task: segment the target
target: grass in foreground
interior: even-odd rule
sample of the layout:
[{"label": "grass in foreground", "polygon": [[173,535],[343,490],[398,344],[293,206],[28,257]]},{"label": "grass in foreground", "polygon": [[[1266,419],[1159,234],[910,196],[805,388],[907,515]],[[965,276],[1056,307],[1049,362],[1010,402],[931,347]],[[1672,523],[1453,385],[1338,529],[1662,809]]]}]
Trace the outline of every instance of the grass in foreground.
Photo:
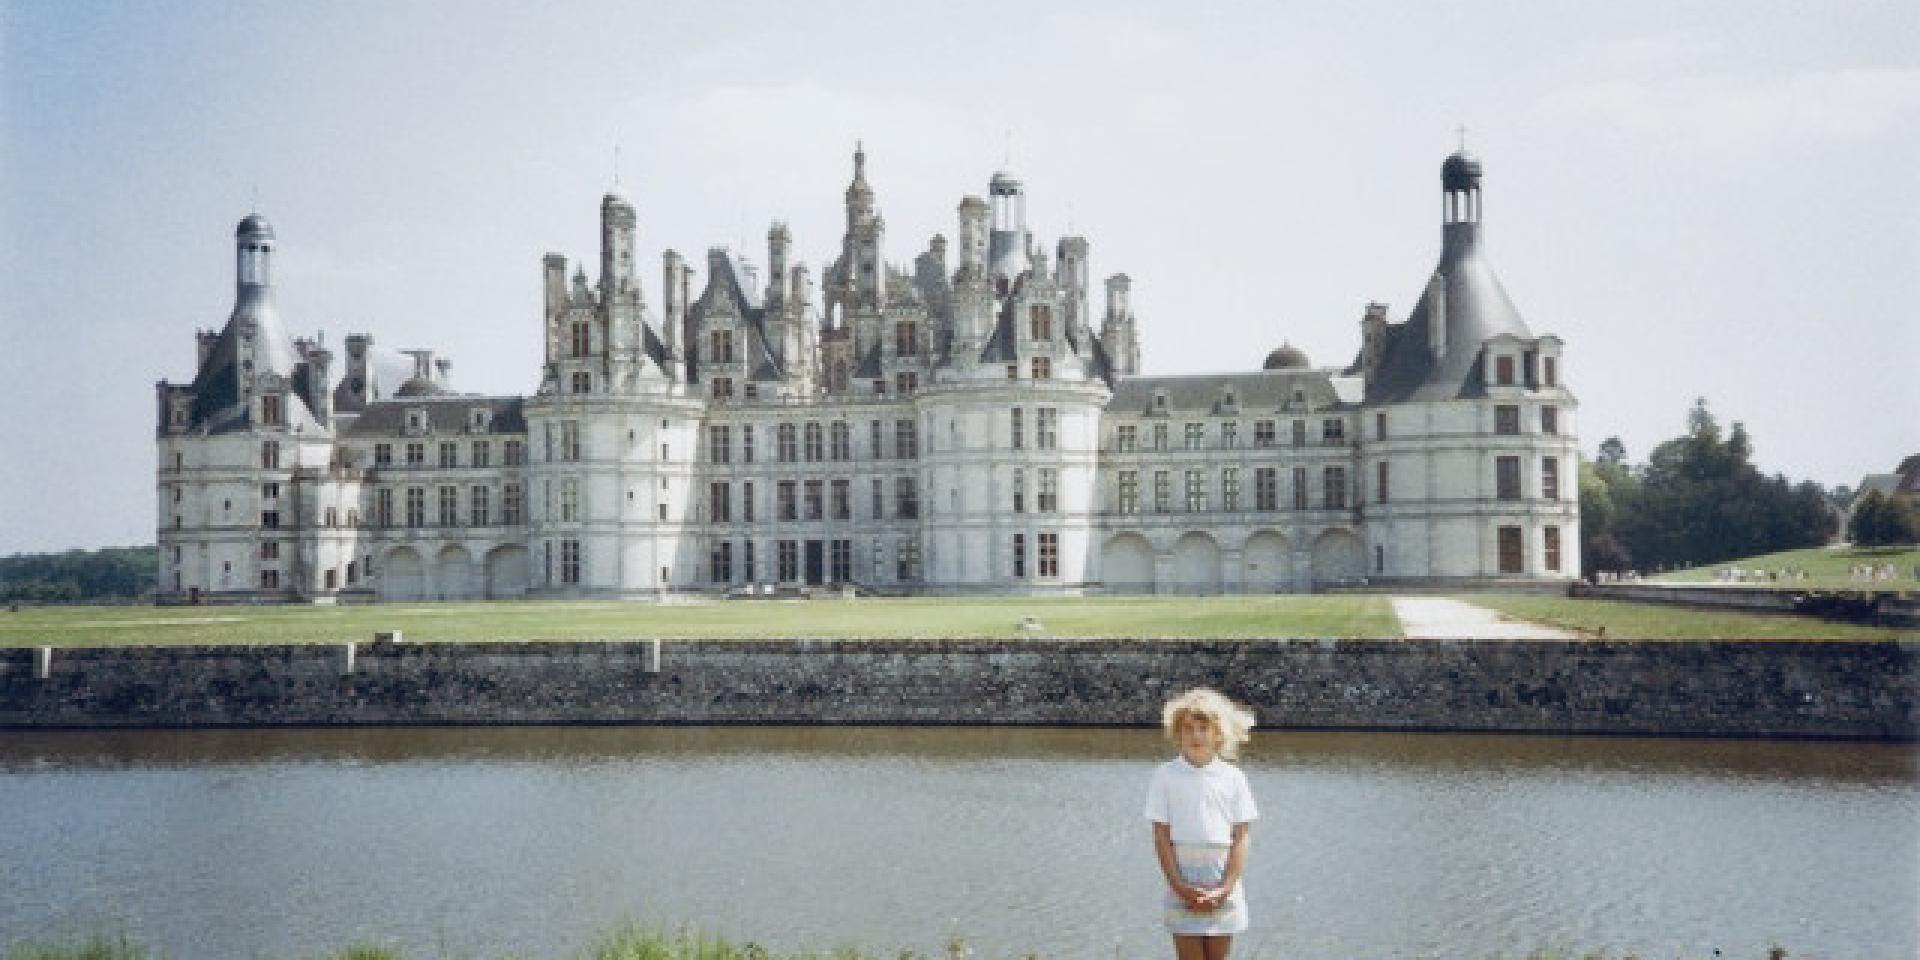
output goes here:
[{"label": "grass in foreground", "polygon": [[[348,606],[118,607],[37,608],[0,614],[0,646],[365,642],[378,630],[401,629],[408,641],[458,641],[660,639],[1009,639],[1025,637],[1116,638],[1398,637],[1401,630],[1387,597],[1367,595],[1283,595],[1234,597],[935,598],[882,598],[793,600],[722,600],[693,604],[618,602],[492,602]],[[1019,626],[1030,615],[1044,628],[1029,634]]]},{"label": "grass in foreground", "polygon": [[[1778,586],[1801,588],[1920,590],[1920,580],[1914,577],[1914,567],[1920,564],[1920,547],[1853,548],[1849,545],[1784,551],[1668,573],[1655,578],[1659,582],[1698,583],[1719,583],[1724,570],[1735,567],[1744,570],[1805,570],[1808,576],[1807,580],[1781,581]],[[1861,564],[1876,565],[1892,564],[1900,575],[1893,581],[1865,582],[1852,579],[1849,568]]]},{"label": "grass in foreground", "polygon": [[1517,618],[1619,640],[1839,640],[1890,641],[1920,637],[1920,631],[1831,621],[1800,615],[1698,609],[1666,605],[1615,600],[1534,595],[1474,594],[1455,598]]}]

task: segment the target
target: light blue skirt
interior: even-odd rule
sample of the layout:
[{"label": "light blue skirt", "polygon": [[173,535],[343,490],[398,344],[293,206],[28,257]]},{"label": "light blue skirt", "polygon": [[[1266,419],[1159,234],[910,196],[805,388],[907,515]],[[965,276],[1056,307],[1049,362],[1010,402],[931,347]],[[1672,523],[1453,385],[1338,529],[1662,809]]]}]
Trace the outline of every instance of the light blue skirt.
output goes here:
[{"label": "light blue skirt", "polygon": [[[1248,919],[1243,882],[1238,884],[1226,900],[1211,912],[1195,912],[1170,890],[1165,891],[1163,897],[1163,920],[1168,931],[1175,936],[1226,936],[1240,933],[1247,929]],[[1176,865],[1182,878],[1189,884],[1208,887],[1217,886],[1223,878],[1231,847],[1225,844],[1174,844]]]}]

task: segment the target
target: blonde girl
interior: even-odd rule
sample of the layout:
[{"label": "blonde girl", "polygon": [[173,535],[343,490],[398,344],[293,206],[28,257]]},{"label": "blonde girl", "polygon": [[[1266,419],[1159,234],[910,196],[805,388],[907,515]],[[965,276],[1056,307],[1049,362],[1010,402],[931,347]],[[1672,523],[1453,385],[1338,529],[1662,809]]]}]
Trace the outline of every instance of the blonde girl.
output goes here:
[{"label": "blonde girl", "polygon": [[1194,688],[1166,703],[1162,717],[1165,734],[1179,753],[1156,769],[1148,787],[1145,815],[1152,825],[1153,844],[1166,887],[1163,903],[1164,923],[1172,936],[1177,960],[1226,960],[1233,936],[1247,929],[1248,915],[1241,879],[1246,864],[1249,825],[1259,814],[1245,776],[1232,762],[1254,723],[1253,713],[1212,689]]}]

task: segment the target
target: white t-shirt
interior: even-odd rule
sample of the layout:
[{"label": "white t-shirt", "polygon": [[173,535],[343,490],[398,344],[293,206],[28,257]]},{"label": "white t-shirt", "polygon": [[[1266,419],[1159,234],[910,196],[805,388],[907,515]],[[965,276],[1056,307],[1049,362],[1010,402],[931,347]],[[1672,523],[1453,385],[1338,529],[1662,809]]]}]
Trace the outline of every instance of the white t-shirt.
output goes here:
[{"label": "white t-shirt", "polygon": [[1232,829],[1235,824],[1256,820],[1259,814],[1245,775],[1238,767],[1217,757],[1202,767],[1195,767],[1182,754],[1156,768],[1149,785],[1144,814],[1147,820],[1169,824],[1172,842],[1179,844],[1228,844],[1232,842]]}]

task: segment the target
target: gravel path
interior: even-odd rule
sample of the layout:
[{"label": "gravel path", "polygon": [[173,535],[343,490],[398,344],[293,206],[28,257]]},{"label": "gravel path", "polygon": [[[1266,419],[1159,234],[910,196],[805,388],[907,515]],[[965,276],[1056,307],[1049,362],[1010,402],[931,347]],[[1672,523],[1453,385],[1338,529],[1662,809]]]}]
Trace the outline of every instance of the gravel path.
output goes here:
[{"label": "gravel path", "polygon": [[1504,615],[1476,605],[1444,597],[1420,596],[1391,597],[1394,610],[1400,621],[1405,636],[1410,639],[1582,639],[1580,634],[1525,621],[1510,619]]}]

